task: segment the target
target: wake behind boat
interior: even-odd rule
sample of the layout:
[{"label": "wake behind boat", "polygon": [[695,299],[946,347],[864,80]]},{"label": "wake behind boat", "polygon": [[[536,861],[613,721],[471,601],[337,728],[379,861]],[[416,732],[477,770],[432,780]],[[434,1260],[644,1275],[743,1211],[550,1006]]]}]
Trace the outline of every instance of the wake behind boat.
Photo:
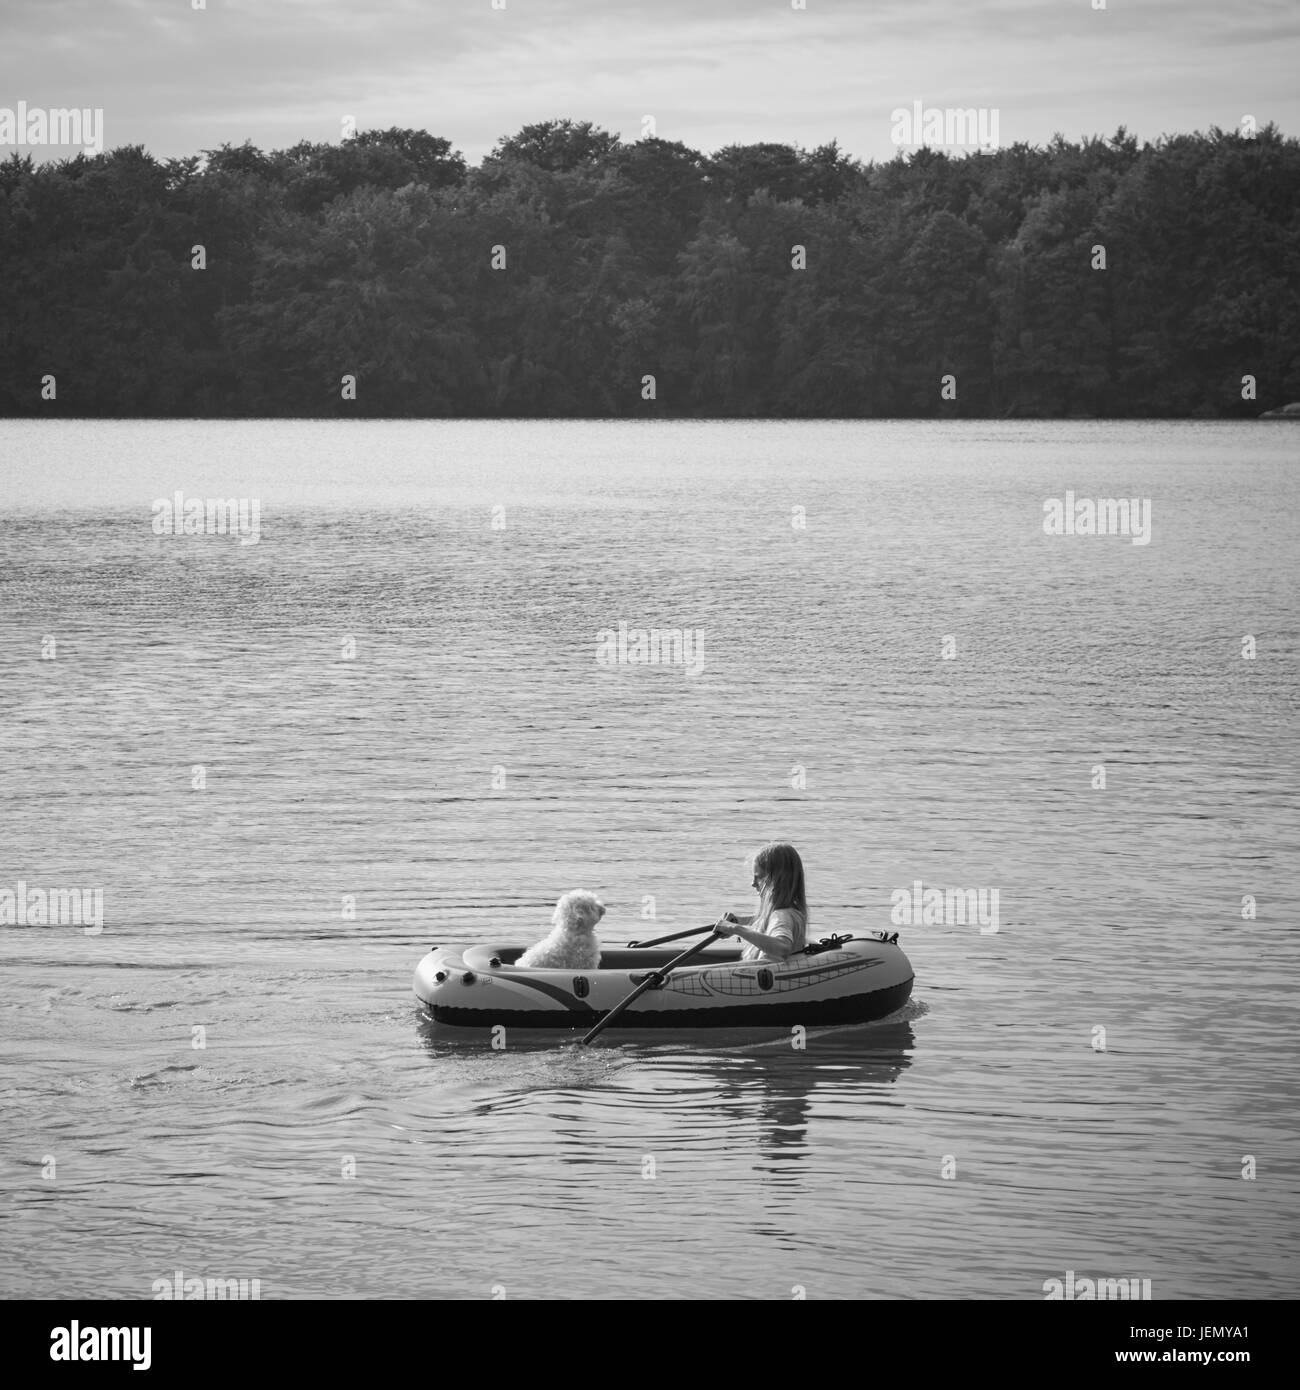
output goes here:
[{"label": "wake behind boat", "polygon": [[[914,980],[912,968],[893,935],[830,937],[780,961],[742,961],[739,946],[711,944],[646,991],[610,1023],[610,1027],[649,1028],[781,1026],[868,1022],[888,1016],[908,1001]],[[615,946],[602,950],[598,970],[581,971],[516,967],[523,946],[460,945],[433,948],[415,970],[414,990],[439,1024],[463,1027],[506,1026],[553,1029],[589,1029],[680,953],[663,947]]]}]

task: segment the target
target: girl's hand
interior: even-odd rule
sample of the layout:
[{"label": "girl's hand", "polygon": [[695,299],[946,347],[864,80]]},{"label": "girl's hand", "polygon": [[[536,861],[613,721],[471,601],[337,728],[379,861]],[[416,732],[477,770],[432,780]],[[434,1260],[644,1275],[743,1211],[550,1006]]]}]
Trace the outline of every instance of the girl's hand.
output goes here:
[{"label": "girl's hand", "polygon": [[725,938],[734,935],[737,922],[735,915],[730,912],[725,912],[714,927],[714,935]]}]

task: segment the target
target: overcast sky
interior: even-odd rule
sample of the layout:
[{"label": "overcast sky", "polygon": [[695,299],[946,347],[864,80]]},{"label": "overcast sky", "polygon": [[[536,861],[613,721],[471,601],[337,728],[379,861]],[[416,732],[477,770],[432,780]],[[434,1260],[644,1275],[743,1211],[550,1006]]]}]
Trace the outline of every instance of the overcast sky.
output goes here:
[{"label": "overcast sky", "polygon": [[[1109,0],[1100,12],[1090,0],[809,0],[803,12],[782,0],[511,0],[499,11],[487,0],[209,0],[200,12],[182,0],[0,0],[0,106],[103,108],[105,145],[142,144],[162,158],[249,139],[265,149],[340,138],[342,117],[354,115],[359,129],[410,125],[445,136],[473,162],[522,125],[554,117],[585,118],[634,140],[646,114],[655,116],[658,134],[709,152],[727,144],[771,140],[812,146],[834,139],[859,159],[889,159],[892,109],[912,106],[997,108],[1001,144],[1113,132],[1121,123],[1141,137],[1237,125],[1245,113],[1300,134],[1300,4],[1295,0]],[[32,149],[38,159],[71,151]]]}]

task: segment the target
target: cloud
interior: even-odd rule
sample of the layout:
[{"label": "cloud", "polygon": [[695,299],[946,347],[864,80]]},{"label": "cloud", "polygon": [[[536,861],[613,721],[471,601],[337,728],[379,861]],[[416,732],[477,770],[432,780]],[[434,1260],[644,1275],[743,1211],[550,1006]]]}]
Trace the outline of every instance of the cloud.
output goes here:
[{"label": "cloud", "polygon": [[507,0],[505,11],[479,0],[214,0],[198,12],[181,0],[46,0],[0,13],[0,104],[104,107],[107,144],[142,143],[162,157],[249,139],[266,148],[338,138],[347,114],[363,128],[416,125],[448,137],[473,160],[526,123],[556,116],[589,119],[635,139],[643,114],[655,115],[661,135],[706,149],[761,139],[817,143],[834,138],[859,158],[889,158],[889,111],[912,103],[999,107],[1003,141],[1110,131],[1120,124],[1152,138],[1162,131],[1235,124],[1244,110],[1295,131],[1300,109],[1283,42],[1300,28],[1292,0],[1154,0],[1093,11],[1088,1],[1000,0],[975,5],[963,0],[814,0],[799,12],[783,0],[661,0],[635,7],[604,0]]}]

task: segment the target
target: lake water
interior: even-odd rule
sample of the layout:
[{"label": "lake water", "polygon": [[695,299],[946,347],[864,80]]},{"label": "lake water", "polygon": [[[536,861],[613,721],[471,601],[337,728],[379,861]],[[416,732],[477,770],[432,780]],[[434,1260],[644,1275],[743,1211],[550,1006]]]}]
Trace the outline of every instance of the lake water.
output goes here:
[{"label": "lake water", "polygon": [[[1297,1297],[1297,935],[1300,433],[1282,424],[164,422],[0,422],[0,886],[102,888],[104,926],[2,925],[0,1296],[148,1298],[160,1277],[257,1278],[262,1298],[349,1297],[1043,1297],[1045,1280],[1075,1275],[1150,1278],[1155,1298]],[[770,838],[793,841],[807,866],[813,933],[890,928],[893,890],[925,886],[998,891],[998,931],[942,920],[900,927],[917,978],[912,1003],[891,1021],[809,1034],[608,1035],[587,1051],[557,1037],[442,1037],[421,1022],[410,975],[431,942],[538,940],[560,892],[588,887],[606,901],[605,940],[644,939],[752,908],[748,856]],[[175,494],[258,500],[260,537],[154,535],[151,503]],[[1151,538],[1044,534],[1044,502],[1075,497],[1150,499]],[[703,667],[599,664],[598,633],[619,626],[702,630]]]}]

